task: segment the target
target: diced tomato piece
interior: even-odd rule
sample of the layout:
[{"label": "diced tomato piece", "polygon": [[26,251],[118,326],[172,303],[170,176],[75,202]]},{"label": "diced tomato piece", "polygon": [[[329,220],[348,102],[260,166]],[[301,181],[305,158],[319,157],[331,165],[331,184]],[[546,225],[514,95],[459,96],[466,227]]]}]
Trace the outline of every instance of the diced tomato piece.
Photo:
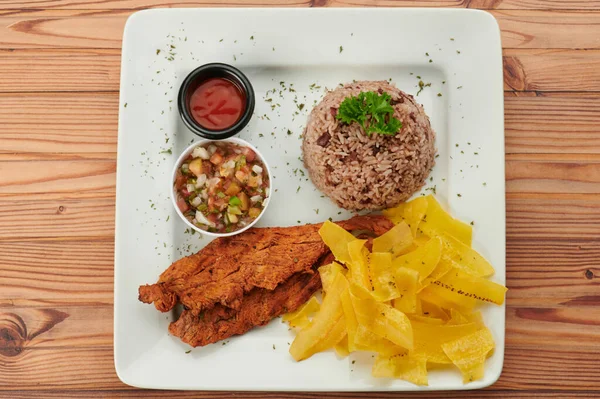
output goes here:
[{"label": "diced tomato piece", "polygon": [[243,184],[245,184],[248,180],[249,174],[241,170],[240,170],[235,173],[235,178]]},{"label": "diced tomato piece", "polygon": [[225,196],[224,198],[215,198],[214,205],[219,211],[222,211],[226,209],[228,205],[228,199],[227,201]]},{"label": "diced tomato piece", "polygon": [[211,213],[212,212],[218,209],[217,208],[215,205],[215,197],[211,196],[209,196],[207,201],[208,209]]},{"label": "diced tomato piece", "polygon": [[179,198],[177,201],[177,205],[181,212],[184,213],[188,211],[190,209],[189,206],[183,198]]},{"label": "diced tomato piece", "polygon": [[211,163],[215,165],[219,165],[223,163],[224,158],[223,157],[219,152],[216,152],[211,156],[210,161]]},{"label": "diced tomato piece", "polygon": [[224,163],[229,162],[227,161],[234,160],[232,161],[236,162],[239,155],[234,153],[235,154],[229,155],[224,159]]},{"label": "diced tomato piece", "polygon": [[180,189],[187,184],[187,178],[180,173],[182,172],[178,172],[176,177],[175,186],[178,191]]},{"label": "diced tomato piece", "polygon": [[190,196],[190,192],[187,190],[187,186],[183,186],[180,190],[181,195],[185,198],[188,198]]},{"label": "diced tomato piece", "polygon": [[241,150],[242,154],[246,157],[247,162],[251,162],[255,160],[256,156],[256,153],[251,149],[247,147],[243,147]]},{"label": "diced tomato piece", "polygon": [[219,214],[212,213],[207,216],[207,218],[208,220],[216,224],[219,222]]},{"label": "diced tomato piece", "polygon": [[229,196],[233,196],[238,194],[242,189],[236,182],[232,182],[228,180],[230,183],[226,189],[225,190],[225,194]]},{"label": "diced tomato piece", "polygon": [[202,168],[202,169],[204,173],[209,178],[212,176],[213,172],[213,166],[211,162],[209,161],[203,161]]}]

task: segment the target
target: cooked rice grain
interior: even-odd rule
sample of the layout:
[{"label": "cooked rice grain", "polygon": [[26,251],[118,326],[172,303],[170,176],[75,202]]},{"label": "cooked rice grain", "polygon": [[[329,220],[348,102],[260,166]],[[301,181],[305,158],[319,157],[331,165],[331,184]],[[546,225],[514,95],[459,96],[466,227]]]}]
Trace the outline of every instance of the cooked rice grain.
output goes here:
[{"label": "cooked rice grain", "polygon": [[[406,200],[422,188],[434,164],[435,150],[435,134],[431,127],[430,122],[421,105],[417,104],[412,96],[405,93],[386,81],[361,81],[345,85],[327,93],[319,104],[312,110],[304,133],[302,149],[305,165],[314,184],[341,207],[351,210],[380,209],[392,207]],[[387,92],[392,98],[392,104],[395,110],[394,116],[403,122],[402,128],[396,136],[388,136],[377,134],[368,137],[360,125],[356,123],[349,125],[339,122],[335,116],[341,103],[346,97],[355,96],[364,91]]]}]

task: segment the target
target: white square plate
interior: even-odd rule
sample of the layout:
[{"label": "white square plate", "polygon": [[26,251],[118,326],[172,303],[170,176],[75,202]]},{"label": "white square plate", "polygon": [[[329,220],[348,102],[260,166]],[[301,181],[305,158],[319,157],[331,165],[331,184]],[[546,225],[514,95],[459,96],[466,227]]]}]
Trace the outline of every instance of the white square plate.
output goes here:
[{"label": "white square plate", "polygon": [[[423,104],[437,133],[438,160],[428,189],[435,187],[438,199],[458,217],[467,222],[474,221],[474,245],[496,268],[495,282],[505,283],[505,207],[502,61],[499,29],[494,18],[484,12],[467,10],[393,9],[166,9],[137,12],[127,21],[123,42],[118,152],[115,264],[115,366],[121,380],[132,386],[163,389],[344,391],[460,389],[480,388],[494,383],[501,373],[504,351],[505,307],[483,307],[484,317],[496,340],[495,354],[487,361],[485,379],[464,386],[458,371],[431,371],[428,387],[417,387],[407,382],[376,380],[369,375],[372,362],[370,353],[339,360],[333,353],[322,353],[297,364],[287,352],[294,335],[278,318],[267,326],[217,344],[192,350],[166,331],[174,315],[159,313],[153,306],[140,303],[137,298],[138,285],[156,282],[158,275],[176,259],[202,248],[210,239],[184,233],[186,228],[173,209],[169,197],[171,168],[179,153],[196,137],[182,125],[175,102],[179,86],[189,71],[206,62],[226,62],[241,68],[252,82],[258,99],[253,120],[239,136],[257,146],[273,168],[275,189],[269,209],[259,223],[263,226],[287,226],[349,217],[319,193],[303,174],[299,138],[308,113],[327,87],[332,88],[344,81],[391,79],[400,89],[416,95],[419,80],[429,83],[416,99]],[[281,84],[296,89],[277,99],[275,111],[265,99],[267,92]]]}]

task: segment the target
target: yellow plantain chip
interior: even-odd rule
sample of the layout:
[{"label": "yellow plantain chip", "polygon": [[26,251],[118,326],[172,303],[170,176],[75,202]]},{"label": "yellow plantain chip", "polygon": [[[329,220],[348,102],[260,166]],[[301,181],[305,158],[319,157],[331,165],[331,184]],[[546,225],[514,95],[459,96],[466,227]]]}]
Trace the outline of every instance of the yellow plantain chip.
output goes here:
[{"label": "yellow plantain chip", "polygon": [[446,259],[450,259],[455,262],[459,268],[470,274],[480,277],[487,277],[493,275],[495,271],[491,264],[477,252],[468,245],[449,235],[445,234],[441,236],[443,243],[442,256]]},{"label": "yellow plantain chip", "polygon": [[356,331],[355,338],[355,344],[360,350],[364,351],[375,352],[386,356],[390,356],[407,352],[407,350],[378,335],[375,334],[362,325],[359,325]]},{"label": "yellow plantain chip", "polygon": [[351,298],[354,309],[359,325],[362,325],[375,334],[387,339],[397,345],[410,350],[413,346],[413,335],[410,321],[405,314],[386,304],[378,302],[372,299],[362,299],[353,294],[351,289]]},{"label": "yellow plantain chip", "polygon": [[442,344],[442,348],[445,353],[459,369],[463,376],[463,384],[481,379],[484,375],[484,366],[486,358],[489,352],[493,350],[495,346],[492,334],[486,327],[470,334]]},{"label": "yellow plantain chip", "polygon": [[366,240],[354,240],[347,245],[347,248],[351,261],[348,265],[351,274],[351,278],[349,281],[366,291],[371,292],[373,288],[370,280],[368,266],[368,256],[369,252],[365,246]]},{"label": "yellow plantain chip", "polygon": [[374,239],[372,251],[373,253],[382,252],[389,252],[395,257],[405,253],[412,247],[413,237],[407,223],[401,222],[384,234]]},{"label": "yellow plantain chip", "polygon": [[406,314],[416,314],[418,311],[417,291],[419,283],[420,274],[416,270],[403,267],[399,267],[395,273],[396,281],[396,285],[400,294],[398,298],[394,299],[394,307]]},{"label": "yellow plantain chip", "polygon": [[355,336],[358,327],[358,323],[351,300],[350,293],[349,289],[345,289],[342,293],[340,298],[346,323],[347,340],[347,344],[349,352],[353,352],[359,349],[356,344]]},{"label": "yellow plantain chip", "polygon": [[397,378],[405,380],[414,384],[424,386],[428,385],[427,364],[426,359],[413,356],[409,353],[407,354],[401,354],[387,357],[380,355],[376,358],[372,371],[372,375],[375,377],[392,378]]},{"label": "yellow plantain chip", "polygon": [[348,251],[348,244],[356,239],[353,235],[341,227],[334,223],[329,221],[325,221],[319,230],[319,234],[324,242],[330,249],[336,259],[342,263],[349,263],[351,260]]},{"label": "yellow plantain chip", "polygon": [[440,325],[425,323],[415,320],[411,320],[414,337],[414,349],[413,354],[424,358],[433,363],[442,364],[450,364],[451,361],[442,349],[442,344],[452,341],[476,331],[480,328],[476,323],[472,323],[461,325]]},{"label": "yellow plantain chip", "polygon": [[[434,301],[428,301],[421,298],[420,300],[421,306],[421,311],[420,315],[427,317],[434,318],[438,318],[447,321],[451,318],[447,311],[442,308],[439,304]],[[418,295],[421,296],[421,294]]]},{"label": "yellow plantain chip", "polygon": [[436,318],[432,317],[418,315],[414,314],[415,315],[409,315],[409,319],[412,321],[435,325],[442,325],[446,324],[446,321],[440,318]]},{"label": "yellow plantain chip", "polygon": [[438,236],[431,239],[424,245],[404,255],[398,257],[393,260],[393,267],[396,268],[405,267],[415,270],[419,273],[421,282],[432,274],[440,260],[442,251],[442,241]]},{"label": "yellow plantain chip", "polygon": [[344,275],[339,272],[335,274],[329,293],[325,297],[321,305],[321,309],[314,317],[310,325],[299,331],[292,344],[289,351],[293,358],[297,361],[303,360],[318,352],[332,347],[340,341],[346,333],[346,328],[341,300],[341,294],[348,289],[349,285]]},{"label": "yellow plantain chip", "polygon": [[448,322],[449,325],[455,325],[466,324],[470,322],[470,320],[459,311],[453,308],[451,309],[450,310],[451,314],[451,318]]},{"label": "yellow plantain chip", "polygon": [[476,300],[471,298],[465,297],[449,290],[438,285],[439,282],[435,282],[427,287],[418,294],[423,300],[440,304],[442,308],[447,309],[454,308],[464,313],[471,313],[477,304]]},{"label": "yellow plantain chip", "polygon": [[430,237],[439,236],[445,233],[455,238],[468,246],[471,246],[472,238],[472,230],[471,226],[453,218],[450,214],[446,212],[432,195],[424,197],[427,199],[428,205],[427,210],[418,228],[426,235]]},{"label": "yellow plantain chip", "polygon": [[440,258],[440,259],[436,266],[429,276],[422,280],[419,287],[418,292],[419,292],[433,283],[440,280],[440,279],[454,268],[450,261],[448,261],[444,258]]},{"label": "yellow plantain chip", "polygon": [[397,206],[397,207],[382,211],[382,213],[396,224],[401,223],[403,220],[409,227],[414,238],[417,237],[417,231],[420,223],[427,210],[428,202],[425,197],[419,197],[411,201]]},{"label": "yellow plantain chip", "polygon": [[334,349],[337,355],[342,358],[347,357],[350,353],[350,352],[348,348],[348,336],[346,335],[343,339],[334,346]]},{"label": "yellow plantain chip", "polygon": [[378,302],[385,302],[400,297],[400,292],[397,286],[394,270],[392,267],[392,254],[388,252],[372,252],[369,257],[369,272],[373,287],[372,295]]},{"label": "yellow plantain chip", "polygon": [[440,287],[467,298],[474,299],[482,302],[493,303],[499,305],[504,304],[505,295],[507,288],[501,285],[486,279],[467,274],[461,270],[454,269],[439,279],[439,287]]},{"label": "yellow plantain chip", "polygon": [[337,262],[333,262],[333,263],[319,267],[318,270],[321,279],[323,292],[326,294],[330,287],[333,281],[335,274],[339,272],[345,275],[347,270]]},{"label": "yellow plantain chip", "polygon": [[303,328],[307,326],[310,322],[309,316],[319,311],[320,309],[320,304],[315,297],[311,297],[311,299],[307,302],[300,308],[294,312],[286,314],[283,316],[282,320],[289,323],[290,326],[296,328]]}]

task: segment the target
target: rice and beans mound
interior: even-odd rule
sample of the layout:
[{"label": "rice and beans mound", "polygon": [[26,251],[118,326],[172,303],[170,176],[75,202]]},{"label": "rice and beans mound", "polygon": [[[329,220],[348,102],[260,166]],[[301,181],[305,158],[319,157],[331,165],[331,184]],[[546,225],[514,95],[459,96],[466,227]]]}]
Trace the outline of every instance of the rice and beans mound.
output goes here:
[{"label": "rice and beans mound", "polygon": [[[435,152],[435,134],[423,109],[412,96],[405,93],[386,81],[357,81],[327,92],[323,99],[311,112],[304,134],[302,147],[304,162],[314,184],[342,208],[353,210],[374,210],[393,207],[399,203],[405,201],[422,188],[434,164]],[[396,134],[367,133],[360,123],[346,123],[339,119],[338,112],[344,99],[358,96],[366,92],[387,97],[389,105],[393,106],[393,116],[388,115],[386,120],[396,118],[402,123]],[[367,127],[374,120],[368,116],[365,123]]]}]

